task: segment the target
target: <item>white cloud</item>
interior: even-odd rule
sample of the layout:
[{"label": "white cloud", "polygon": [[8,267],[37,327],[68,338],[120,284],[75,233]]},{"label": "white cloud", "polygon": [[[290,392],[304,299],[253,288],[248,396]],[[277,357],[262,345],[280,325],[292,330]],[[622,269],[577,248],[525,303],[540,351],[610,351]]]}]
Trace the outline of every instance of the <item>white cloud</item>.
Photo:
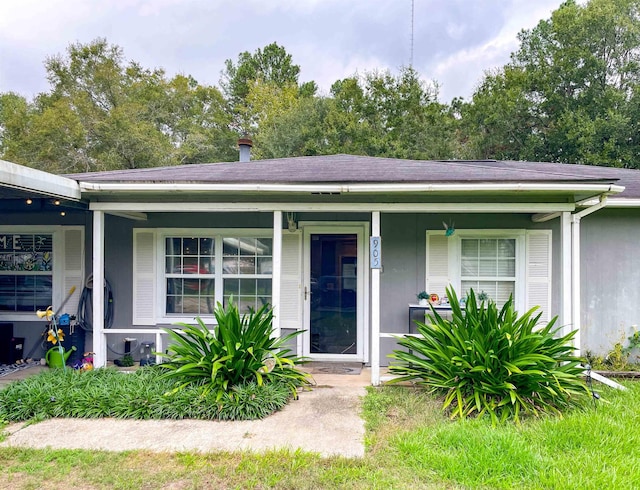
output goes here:
[{"label": "white cloud", "polygon": [[[241,51],[251,51],[275,41],[284,46],[301,68],[301,80],[314,80],[326,92],[334,81],[364,71],[391,69],[392,73],[409,62],[410,0],[243,0],[0,0],[0,92],[12,90],[29,96],[48,89],[43,64],[45,57],[64,52],[71,42],[86,43],[98,37],[106,37],[108,41],[123,47],[126,58],[138,61],[147,68],[164,67],[169,75],[177,73],[191,74],[202,83],[216,84],[225,59],[235,59]],[[562,0],[486,0],[471,4],[464,0],[416,0],[415,36],[416,42],[415,66],[427,79],[437,79],[442,88],[441,100],[447,101],[455,95],[468,97],[484,70],[507,62],[510,52],[517,48],[516,34],[523,28],[531,28],[560,4]]]},{"label": "white cloud", "polygon": [[517,35],[521,30],[534,28],[541,20],[549,18],[552,11],[558,7],[559,2],[555,0],[545,0],[534,3],[517,0],[511,4],[505,16],[506,22],[495,36],[481,44],[457,51],[436,64],[432,68],[433,77],[440,82],[441,86],[440,100],[447,102],[457,96],[463,96],[468,100],[475,88],[482,79],[484,72],[504,65],[509,62],[510,54],[518,49]]}]

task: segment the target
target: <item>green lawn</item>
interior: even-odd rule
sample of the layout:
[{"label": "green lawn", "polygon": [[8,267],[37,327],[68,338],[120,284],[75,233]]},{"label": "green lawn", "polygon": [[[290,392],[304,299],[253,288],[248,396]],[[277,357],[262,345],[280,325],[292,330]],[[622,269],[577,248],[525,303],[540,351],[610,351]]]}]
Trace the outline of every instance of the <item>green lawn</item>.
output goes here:
[{"label": "green lawn", "polygon": [[637,488],[640,476],[640,383],[628,383],[629,391],[602,390],[602,400],[581,410],[575,410],[561,419],[548,418],[492,427],[490,420],[451,421],[439,411],[440,402],[433,397],[406,387],[371,388],[364,402],[364,414],[367,424],[367,456],[361,460],[339,458],[323,459],[311,454],[296,452],[271,452],[260,455],[241,453],[206,454],[157,454],[146,452],[112,453],[89,451],[0,449],[0,489],[44,489],[63,488],[108,489],[275,488],[289,489],[344,488],[435,488],[616,489]]}]

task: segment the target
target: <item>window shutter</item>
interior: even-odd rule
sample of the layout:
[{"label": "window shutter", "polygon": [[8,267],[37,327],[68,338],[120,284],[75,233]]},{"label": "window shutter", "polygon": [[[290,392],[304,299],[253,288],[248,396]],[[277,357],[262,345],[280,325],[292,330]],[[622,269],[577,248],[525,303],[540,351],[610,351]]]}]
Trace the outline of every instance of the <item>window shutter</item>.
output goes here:
[{"label": "window shutter", "polygon": [[154,308],[156,303],[156,245],[155,232],[147,229],[134,229],[133,283],[133,321],[134,325],[156,325]]},{"label": "window shutter", "polygon": [[65,299],[72,287],[77,288],[64,307],[60,313],[76,314],[79,301],[84,285],[84,228],[64,227],[63,229],[64,239],[64,251],[63,284],[62,299]]},{"label": "window shutter", "polygon": [[427,231],[426,278],[426,291],[430,294],[436,293],[441,297],[445,296],[447,287],[451,284],[451,280],[449,270],[449,240],[444,231]]},{"label": "window shutter", "polygon": [[280,322],[280,327],[284,329],[294,329],[299,330],[303,328],[302,321],[302,283],[301,242],[302,234],[298,231],[294,233],[284,230],[282,237],[281,287]]},{"label": "window shutter", "polygon": [[542,313],[541,320],[549,321],[551,310],[551,230],[528,230],[526,234],[526,310],[538,305]]}]

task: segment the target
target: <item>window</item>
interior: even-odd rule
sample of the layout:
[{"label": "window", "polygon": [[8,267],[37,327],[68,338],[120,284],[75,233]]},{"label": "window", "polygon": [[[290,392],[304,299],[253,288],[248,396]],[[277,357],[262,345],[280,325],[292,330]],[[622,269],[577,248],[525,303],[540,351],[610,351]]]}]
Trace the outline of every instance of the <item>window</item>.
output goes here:
[{"label": "window", "polygon": [[459,297],[463,297],[472,287],[477,295],[484,291],[488,298],[502,306],[512,293],[517,311],[525,311],[538,305],[543,313],[542,320],[549,320],[551,316],[552,240],[552,230],[538,229],[534,230],[512,229],[457,229],[455,235],[447,237],[442,230],[426,230],[426,291],[442,296],[449,285],[453,286]]},{"label": "window", "polygon": [[212,315],[217,301],[227,304],[231,295],[242,313],[271,302],[272,280],[272,238],[251,236],[229,236],[225,234],[210,234],[199,236],[187,236],[172,234],[163,236],[165,315],[169,317],[191,317],[195,315]]},{"label": "window", "polygon": [[224,303],[226,304],[232,295],[240,310],[245,311],[249,308],[256,309],[267,303],[271,303],[272,275],[272,238],[243,238],[223,238],[223,276]]},{"label": "window", "polygon": [[45,309],[53,303],[53,233],[0,233],[0,312],[33,312],[39,309]]},{"label": "window", "polygon": [[500,306],[506,302],[512,294],[515,300],[516,287],[516,238],[466,238],[462,237],[460,241],[460,269],[461,291],[464,296],[472,289],[476,292],[476,296],[481,295],[492,299]]},{"label": "window", "polygon": [[215,303],[215,237],[195,237],[190,238],[176,237],[166,237],[165,242],[166,314],[191,314],[200,315],[213,313]]}]

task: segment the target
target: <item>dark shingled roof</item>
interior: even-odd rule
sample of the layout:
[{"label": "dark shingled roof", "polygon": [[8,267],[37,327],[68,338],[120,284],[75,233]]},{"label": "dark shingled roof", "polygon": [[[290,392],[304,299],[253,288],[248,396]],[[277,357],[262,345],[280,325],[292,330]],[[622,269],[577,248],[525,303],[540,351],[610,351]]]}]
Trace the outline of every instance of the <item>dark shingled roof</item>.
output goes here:
[{"label": "dark shingled roof", "polygon": [[86,182],[151,183],[267,183],[276,184],[387,183],[533,183],[537,182],[554,183],[571,183],[603,182],[624,185],[627,189],[621,197],[640,197],[640,171],[636,170],[570,164],[535,162],[480,160],[426,161],[347,155],[311,156],[236,162],[212,163],[76,174],[66,175],[70,178]]}]

